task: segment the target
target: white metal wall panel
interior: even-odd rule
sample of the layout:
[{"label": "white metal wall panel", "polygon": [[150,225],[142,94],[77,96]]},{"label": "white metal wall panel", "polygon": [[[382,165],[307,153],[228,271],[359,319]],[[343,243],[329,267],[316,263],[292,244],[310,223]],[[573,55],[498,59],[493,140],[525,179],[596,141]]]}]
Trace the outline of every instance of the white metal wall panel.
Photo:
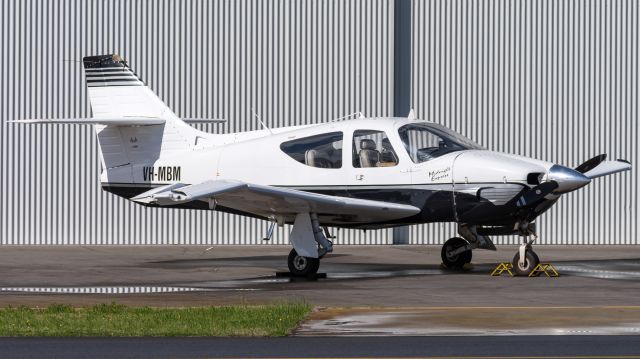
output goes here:
[{"label": "white metal wall panel", "polygon": [[[85,55],[120,53],[142,78],[181,117],[226,118],[226,125],[199,125],[210,131],[245,131],[259,128],[252,109],[271,127],[322,122],[358,111],[374,116],[392,115],[393,0],[340,1],[336,0],[293,1],[279,0],[163,1],[1,0],[1,20],[1,137],[0,244],[259,244],[267,226],[266,222],[211,212],[144,208],[102,191],[99,186],[99,159],[93,131],[89,126],[49,125],[43,127],[7,125],[6,120],[39,117],[90,117],[81,59]],[[340,231],[339,243],[389,243],[389,231]],[[273,243],[288,243],[286,229],[276,233]]]},{"label": "white metal wall panel", "polygon": [[[638,165],[639,157],[638,101],[638,28],[638,2],[631,0],[543,0],[539,1],[513,0],[413,0],[412,17],[412,105],[420,117],[444,124],[464,134],[490,149],[528,156],[574,167],[597,154],[607,153],[613,158],[629,159],[635,166],[631,172],[596,180],[585,189],[563,196],[559,203],[539,220],[540,244],[638,244]],[[439,243],[456,233],[452,225],[428,225],[411,228],[412,243]],[[496,243],[517,243],[518,237],[498,237]]]}]

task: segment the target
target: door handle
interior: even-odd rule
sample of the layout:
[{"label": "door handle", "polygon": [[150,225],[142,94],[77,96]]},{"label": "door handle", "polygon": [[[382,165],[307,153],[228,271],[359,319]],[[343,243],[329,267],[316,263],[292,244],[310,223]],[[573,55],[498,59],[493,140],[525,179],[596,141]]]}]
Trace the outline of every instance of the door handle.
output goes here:
[{"label": "door handle", "polygon": [[356,180],[360,181],[364,179],[364,175],[363,174],[359,174],[357,175],[356,176]]}]

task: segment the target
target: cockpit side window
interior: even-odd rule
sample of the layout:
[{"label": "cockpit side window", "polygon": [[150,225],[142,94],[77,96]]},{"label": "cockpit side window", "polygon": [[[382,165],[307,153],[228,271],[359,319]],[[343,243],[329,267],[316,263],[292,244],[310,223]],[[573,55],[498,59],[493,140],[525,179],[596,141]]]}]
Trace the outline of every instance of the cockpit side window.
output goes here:
[{"label": "cockpit side window", "polygon": [[450,130],[443,126],[431,123],[425,123],[423,124],[410,124],[403,126],[398,130],[400,137],[407,152],[411,158],[416,163],[422,163],[452,152],[470,149],[483,149],[483,148],[465,137]]},{"label": "cockpit side window", "polygon": [[300,163],[313,167],[322,168],[329,168],[334,169],[342,167],[342,162],[343,132],[333,132],[324,134],[306,137],[285,142],[280,145],[281,150]]},{"label": "cockpit side window", "polygon": [[356,130],[353,136],[353,166],[357,168],[376,167],[389,167],[398,165],[398,157],[389,140],[389,139],[384,131],[370,130]]}]

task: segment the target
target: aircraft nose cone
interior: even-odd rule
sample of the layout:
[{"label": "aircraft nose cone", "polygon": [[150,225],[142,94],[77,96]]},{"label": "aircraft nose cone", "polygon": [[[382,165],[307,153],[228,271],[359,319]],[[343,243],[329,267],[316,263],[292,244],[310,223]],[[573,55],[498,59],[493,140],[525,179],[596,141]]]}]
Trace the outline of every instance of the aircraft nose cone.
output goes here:
[{"label": "aircraft nose cone", "polygon": [[554,193],[567,193],[587,185],[591,182],[591,179],[583,174],[573,169],[559,165],[553,165],[548,172],[548,179],[556,182],[559,186],[554,191]]}]

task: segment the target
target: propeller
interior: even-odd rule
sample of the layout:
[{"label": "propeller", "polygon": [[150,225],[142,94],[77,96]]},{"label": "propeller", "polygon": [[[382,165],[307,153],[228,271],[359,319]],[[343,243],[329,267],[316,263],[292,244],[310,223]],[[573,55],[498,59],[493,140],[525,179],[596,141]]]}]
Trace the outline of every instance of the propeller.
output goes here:
[{"label": "propeller", "polygon": [[549,181],[536,186],[532,188],[526,192],[518,199],[517,203],[517,207],[525,207],[530,205],[535,204],[544,199],[544,197],[551,193],[560,185],[555,181]]},{"label": "propeller", "polygon": [[575,168],[575,170],[581,173],[585,173],[593,169],[603,162],[606,159],[607,155],[605,154],[601,154],[599,155],[594,157],[581,164]]}]

